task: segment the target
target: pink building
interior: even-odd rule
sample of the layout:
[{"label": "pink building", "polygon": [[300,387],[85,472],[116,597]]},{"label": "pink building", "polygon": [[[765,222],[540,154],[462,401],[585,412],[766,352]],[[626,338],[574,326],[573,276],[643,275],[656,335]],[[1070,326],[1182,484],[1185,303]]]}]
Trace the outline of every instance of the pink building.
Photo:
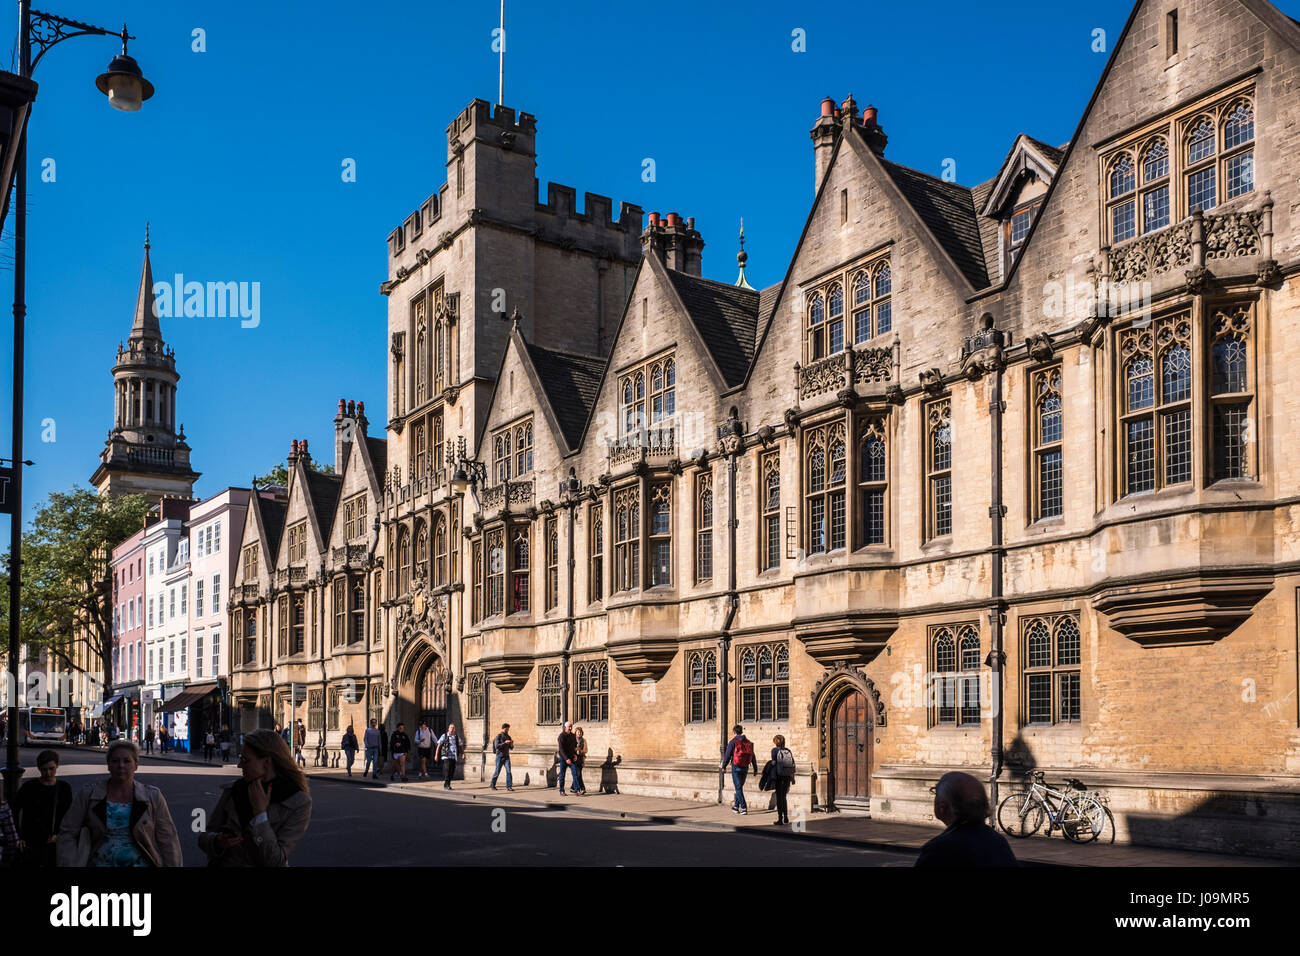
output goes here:
[{"label": "pink building", "polygon": [[104,710],[137,741],[141,732],[140,700],[144,679],[146,582],[143,541],[146,531],[142,528],[113,550],[111,567],[113,590],[113,697],[117,699]]}]

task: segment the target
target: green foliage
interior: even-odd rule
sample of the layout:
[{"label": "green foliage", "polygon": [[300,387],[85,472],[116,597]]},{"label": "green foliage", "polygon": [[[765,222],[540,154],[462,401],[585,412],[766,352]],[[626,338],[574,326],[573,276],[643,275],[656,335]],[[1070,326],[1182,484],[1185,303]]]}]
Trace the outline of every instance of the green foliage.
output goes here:
[{"label": "green foliage", "polygon": [[[266,474],[254,479],[259,488],[269,485],[276,485],[287,486],[289,480],[286,462],[279,462]],[[312,470],[324,474],[334,474],[334,469],[332,465],[325,464],[323,465],[311,460],[307,466]]]}]

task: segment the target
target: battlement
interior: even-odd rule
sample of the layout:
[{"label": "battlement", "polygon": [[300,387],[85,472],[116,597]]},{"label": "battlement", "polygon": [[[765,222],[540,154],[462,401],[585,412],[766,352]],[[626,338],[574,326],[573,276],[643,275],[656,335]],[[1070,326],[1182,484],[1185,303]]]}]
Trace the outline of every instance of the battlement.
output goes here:
[{"label": "battlement", "polygon": [[467,142],[477,139],[486,140],[504,148],[533,153],[533,141],[536,135],[536,117],[526,112],[515,113],[514,109],[497,104],[494,113],[492,104],[482,99],[474,99],[447,128],[448,162],[452,160]]},{"label": "battlement", "polygon": [[540,202],[541,181],[537,181],[538,200],[536,204],[536,212],[567,220],[571,219],[594,225],[598,225],[633,235],[640,235],[643,211],[640,206],[624,202],[620,203],[620,215],[618,219],[612,219],[612,198],[589,192],[583,193],[583,211],[579,212],[576,200],[576,190],[572,187],[556,183],[547,183],[547,200],[544,204]]}]

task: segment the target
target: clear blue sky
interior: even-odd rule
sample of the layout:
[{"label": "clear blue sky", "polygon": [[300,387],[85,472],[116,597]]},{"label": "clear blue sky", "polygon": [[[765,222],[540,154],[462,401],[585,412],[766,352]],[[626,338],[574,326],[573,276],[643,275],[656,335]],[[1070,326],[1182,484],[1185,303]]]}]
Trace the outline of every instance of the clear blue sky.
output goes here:
[{"label": "clear blue sky", "polygon": [[[78,37],[52,49],[36,70],[40,89],[30,128],[26,443],[26,517],[49,491],[87,483],[112,420],[111,360],[131,325],[146,219],[152,222],[154,276],[261,283],[261,325],[245,330],[233,319],[167,319],[162,325],[181,372],[179,407],[204,497],[281,462],[292,438],[307,437],[317,458],[332,456],[332,419],[339,396],[365,400],[377,432],[385,406],[386,303],[377,288],[385,276],[387,234],[444,181],[445,126],[473,97],[495,100],[497,2],[413,3],[402,17],[383,6],[333,0],[237,4],[148,0],[44,0],[39,7],[115,29],[125,20],[136,39],[130,49],[158,93],[135,115],[112,111],[92,83],[117,50],[112,39]],[[811,128],[824,95],[877,105],[894,161],[938,174],[949,157],[964,185],[990,178],[1020,130],[1056,145],[1069,139],[1132,6],[1125,0],[1060,5],[1019,3],[695,4],[686,6],[599,2],[508,3],[506,104],[538,116],[539,178],[694,218],[705,239],[705,275],[734,281],[737,220],[745,218],[751,282],[758,288],[781,279],[812,196]],[[8,456],[12,324],[0,318],[0,455]],[[11,212],[0,263],[1,314],[8,316],[12,284]],[[357,182],[343,183],[340,164],[349,156],[357,162]],[[656,159],[657,182],[640,180],[645,157]],[[15,37],[17,4],[9,3],[2,24]],[[1091,51],[1096,28],[1106,30],[1106,55]],[[806,30],[806,53],[791,51],[794,29]],[[192,52],[194,28],[206,30],[206,52]],[[44,419],[55,420],[56,442],[41,442]],[[55,160],[55,182],[40,179],[46,157]]]}]

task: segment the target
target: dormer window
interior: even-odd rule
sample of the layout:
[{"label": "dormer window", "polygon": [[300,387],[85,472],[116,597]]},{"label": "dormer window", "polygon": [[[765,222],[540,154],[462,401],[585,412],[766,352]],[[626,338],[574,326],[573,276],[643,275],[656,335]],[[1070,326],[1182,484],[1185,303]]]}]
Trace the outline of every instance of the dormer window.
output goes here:
[{"label": "dormer window", "polygon": [[1010,218],[1004,221],[1003,228],[1003,233],[1005,268],[1009,269],[1017,259],[1026,240],[1040,202],[1035,202],[1014,211]]}]

